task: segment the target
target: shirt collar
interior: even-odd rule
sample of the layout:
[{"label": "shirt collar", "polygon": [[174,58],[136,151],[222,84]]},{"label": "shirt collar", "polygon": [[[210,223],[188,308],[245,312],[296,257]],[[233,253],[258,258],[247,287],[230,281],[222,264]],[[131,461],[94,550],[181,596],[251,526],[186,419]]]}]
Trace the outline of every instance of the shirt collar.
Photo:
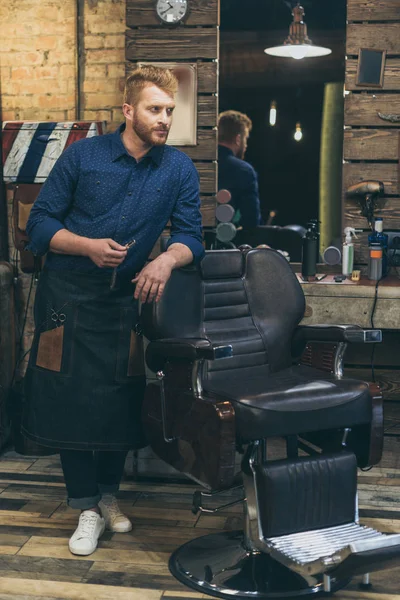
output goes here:
[{"label": "shirt collar", "polygon": [[234,156],[234,152],[229,148],[225,146],[222,145],[218,145],[218,153],[222,155],[226,155],[226,156],[230,155]]},{"label": "shirt collar", "polygon": [[[123,143],[121,138],[121,134],[125,129],[125,123],[122,123],[116,130],[112,135],[112,160],[113,162],[119,158],[123,155],[130,156],[125,147]],[[163,144],[160,146],[153,146],[146,154],[141,160],[151,158],[155,164],[160,165],[162,159],[164,148]]]}]

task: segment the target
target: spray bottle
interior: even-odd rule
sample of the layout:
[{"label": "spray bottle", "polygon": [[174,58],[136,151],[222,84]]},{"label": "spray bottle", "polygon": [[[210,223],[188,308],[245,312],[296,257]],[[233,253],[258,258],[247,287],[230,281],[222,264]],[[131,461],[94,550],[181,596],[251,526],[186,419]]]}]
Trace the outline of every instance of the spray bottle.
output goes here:
[{"label": "spray bottle", "polygon": [[345,237],[345,241],[343,245],[342,258],[342,274],[346,276],[350,276],[353,270],[354,258],[354,245],[352,240],[352,236],[356,237],[356,232],[362,231],[351,227],[350,227],[346,227],[344,230]]}]

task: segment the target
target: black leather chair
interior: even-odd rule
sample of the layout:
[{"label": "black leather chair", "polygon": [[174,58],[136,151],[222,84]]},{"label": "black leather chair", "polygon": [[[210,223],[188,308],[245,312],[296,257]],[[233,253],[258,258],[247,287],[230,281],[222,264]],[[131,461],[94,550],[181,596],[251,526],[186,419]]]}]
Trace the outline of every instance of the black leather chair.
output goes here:
[{"label": "black leather chair", "polygon": [[[194,511],[207,510],[203,498],[243,485],[244,493],[235,501],[244,501],[245,531],[214,533],[191,541],[176,550],[169,561],[172,573],[189,587],[218,598],[293,598],[330,593],[346,585],[353,574],[362,574],[366,586],[371,571],[392,568],[400,557],[400,535],[385,535],[359,524],[357,504],[357,467],[378,463],[382,449],[382,397],[374,385],[342,376],[342,360],[347,343],[380,342],[382,332],[351,326],[298,326],[305,308],[303,291],[286,260],[274,250],[258,249],[242,253],[238,250],[208,251],[200,267],[175,270],[159,303],[142,306],[142,328],[150,342],[145,355],[149,368],[157,373],[157,380],[147,386],[142,416],[150,444],[157,455],[207,489],[194,495]],[[268,439],[279,436],[286,439],[286,457],[279,460],[267,460]],[[235,476],[235,451],[243,453],[240,479]]]}]

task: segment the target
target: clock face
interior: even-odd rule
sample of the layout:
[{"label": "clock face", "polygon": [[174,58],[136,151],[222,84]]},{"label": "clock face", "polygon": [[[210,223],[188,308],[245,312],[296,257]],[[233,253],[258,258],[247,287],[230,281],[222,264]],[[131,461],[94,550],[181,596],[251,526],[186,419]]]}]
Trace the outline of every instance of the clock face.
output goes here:
[{"label": "clock face", "polygon": [[164,23],[169,24],[176,24],[180,22],[186,15],[188,10],[188,0],[157,0],[156,5],[156,11],[158,16]]}]

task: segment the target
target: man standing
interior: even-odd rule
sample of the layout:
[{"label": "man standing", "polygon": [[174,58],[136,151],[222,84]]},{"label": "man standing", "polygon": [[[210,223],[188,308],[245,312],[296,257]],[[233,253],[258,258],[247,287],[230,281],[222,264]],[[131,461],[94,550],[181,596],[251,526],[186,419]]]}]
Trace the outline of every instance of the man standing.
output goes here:
[{"label": "man standing", "polygon": [[[98,540],[106,527],[117,532],[129,531],[133,525],[121,512],[115,499],[128,450],[145,446],[139,421],[145,382],[140,338],[137,334],[138,302],[159,301],[172,270],[203,258],[198,176],[192,161],[181,151],[166,145],[172,118],[177,81],[169,70],[149,66],[134,71],[126,81],[123,108],[125,122],[115,133],[75,142],[60,156],[32,209],[27,228],[31,240],[30,249],[37,255],[48,254],[39,282],[35,302],[35,334],[25,381],[26,396],[22,430],[25,436],[43,445],[59,449],[68,496],[68,505],[81,510],[78,527],[68,543],[71,553],[88,556],[96,549]],[[172,225],[167,251],[146,265],[147,257],[169,220]]]},{"label": "man standing", "polygon": [[218,189],[226,189],[230,191],[232,197],[230,203],[234,208],[236,212],[234,221],[236,225],[245,228],[255,227],[261,224],[260,203],[258,193],[258,182],[257,175],[253,167],[244,160],[249,135],[252,128],[252,123],[249,117],[243,113],[232,110],[220,113],[218,120]]}]

